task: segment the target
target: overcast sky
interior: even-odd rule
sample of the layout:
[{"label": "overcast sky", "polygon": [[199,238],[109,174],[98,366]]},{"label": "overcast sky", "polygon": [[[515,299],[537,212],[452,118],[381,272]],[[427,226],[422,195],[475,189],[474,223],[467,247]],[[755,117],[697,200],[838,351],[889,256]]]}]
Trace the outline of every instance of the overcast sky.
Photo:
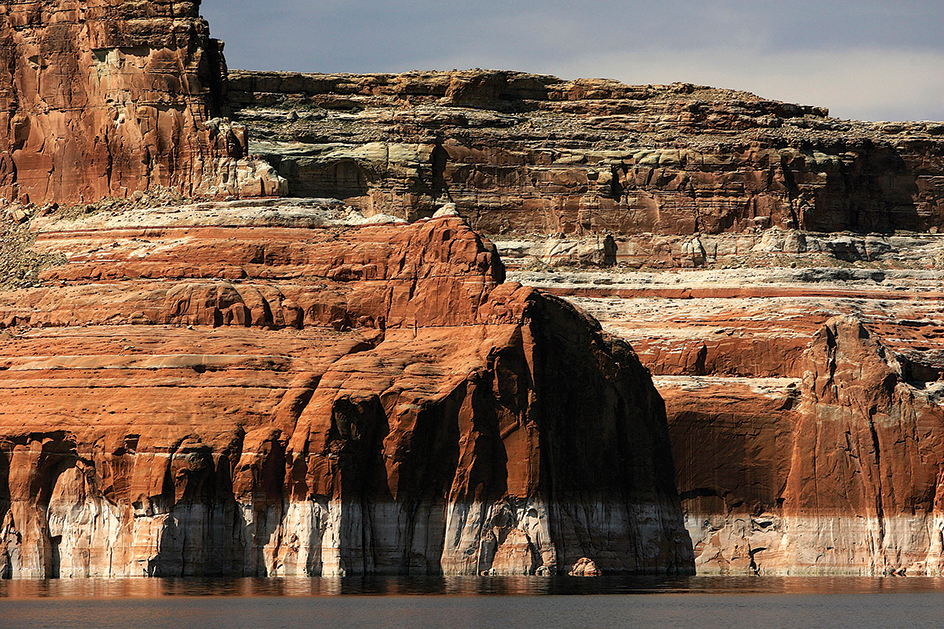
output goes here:
[{"label": "overcast sky", "polygon": [[280,0],[272,3],[255,0],[202,0],[202,14],[209,20],[212,35],[226,42],[225,54],[230,68],[319,72],[401,72],[415,69],[494,68],[553,74],[566,79],[609,76],[630,84],[688,82],[750,91],[767,98],[829,107],[832,116],[873,120],[944,120],[944,0],[701,0],[622,1],[600,0],[415,0],[400,2],[373,0]]}]

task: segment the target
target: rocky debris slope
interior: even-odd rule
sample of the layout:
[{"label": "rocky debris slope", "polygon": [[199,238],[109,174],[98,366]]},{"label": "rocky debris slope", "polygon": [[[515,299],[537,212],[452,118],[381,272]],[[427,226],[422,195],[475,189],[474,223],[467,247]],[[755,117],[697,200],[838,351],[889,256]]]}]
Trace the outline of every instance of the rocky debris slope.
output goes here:
[{"label": "rocky debris slope", "polygon": [[428,216],[442,199],[452,201],[475,228],[489,234],[653,234],[684,235],[748,231],[774,226],[824,231],[930,230],[944,227],[944,123],[867,123],[829,118],[826,109],[767,100],[748,93],[685,84],[632,86],[605,79],[562,80],[551,76],[502,71],[467,71],[356,75],[231,71],[227,98],[237,119],[249,129],[252,152],[265,156],[289,182],[291,194],[338,197],[368,212],[394,213],[403,217]]},{"label": "rocky debris slope", "polygon": [[[742,252],[704,261],[702,268],[691,269],[690,257],[659,256],[648,267],[632,270],[621,260],[607,269],[546,264],[534,256],[555,239],[500,241],[498,246],[513,252],[511,278],[567,298],[600,319],[604,328],[632,344],[665,400],[680,492],[699,573],[826,574],[942,574],[942,458],[944,346],[944,282],[940,271],[944,240],[934,234],[895,236],[768,231],[756,234],[702,236],[704,242],[739,244]],[[590,239],[578,242],[590,253]]]},{"label": "rocky debris slope", "polygon": [[0,198],[42,204],[48,202],[90,202],[105,197],[122,197],[156,186],[167,186],[188,195],[200,192],[219,194],[266,195],[278,193],[285,186],[266,163],[246,158],[246,133],[222,117],[226,75],[221,43],[209,38],[207,23],[199,17],[199,2],[154,1],[146,3],[95,0],[79,2],[75,0],[15,0],[0,7]]},{"label": "rocky debris slope", "polygon": [[565,301],[504,280],[504,270],[491,245],[455,217],[445,216],[408,225],[370,223],[337,203],[296,200],[270,204],[240,202],[38,219],[35,252],[61,259],[41,272],[41,285],[0,294],[0,575],[18,577],[149,575],[260,575],[390,573],[508,574],[596,572],[684,573],[692,570],[692,549],[680,510],[662,401],[632,350]]},{"label": "rocky debris slope", "polygon": [[36,236],[26,227],[0,219],[0,288],[19,288],[31,286],[40,283],[39,276],[44,267],[64,261],[62,257],[54,254],[38,254],[31,249]]}]

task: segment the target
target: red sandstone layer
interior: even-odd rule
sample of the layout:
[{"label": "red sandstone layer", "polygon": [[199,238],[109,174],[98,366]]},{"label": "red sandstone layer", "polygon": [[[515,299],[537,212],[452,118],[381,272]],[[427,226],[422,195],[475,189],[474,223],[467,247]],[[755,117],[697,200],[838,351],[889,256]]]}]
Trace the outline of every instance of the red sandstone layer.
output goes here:
[{"label": "red sandstone layer", "polygon": [[824,574],[942,574],[944,462],[940,449],[944,431],[940,378],[944,372],[939,272],[906,266],[905,260],[916,252],[904,249],[884,268],[823,267],[814,269],[769,267],[646,272],[567,270],[515,274],[516,278],[552,288],[597,316],[605,329],[632,343],[665,400],[679,487],[699,573]]},{"label": "red sandstone layer", "polygon": [[247,145],[244,131],[220,117],[226,78],[221,43],[209,38],[208,24],[199,17],[199,2],[152,1],[147,3],[95,0],[88,2],[15,0],[0,7],[0,198],[36,203],[94,201],[106,196],[127,197],[133,192],[163,185],[183,193],[263,195],[278,194],[282,185],[268,166],[245,159]]},{"label": "red sandstone layer", "polygon": [[[833,264],[843,268],[808,268],[773,287],[729,279],[625,287],[597,275],[594,286],[552,288],[599,314],[608,331],[634,343],[665,397],[679,483],[699,571],[822,572],[941,574],[944,541],[940,404],[944,328],[936,302],[942,291],[934,232],[943,227],[942,124],[840,122],[821,110],[693,85],[643,86],[492,71],[360,76],[233,72],[227,97],[221,50],[198,15],[198,3],[16,0],[0,8],[0,196],[23,201],[87,201],[165,185],[185,194],[267,195],[286,191],[275,167],[299,194],[337,197],[370,212],[423,217],[447,200],[478,227],[491,233],[598,235],[596,242],[545,242],[534,261],[656,268]],[[113,574],[335,574],[357,572],[685,571],[691,552],[676,509],[661,403],[633,352],[562,301],[501,280],[500,264],[486,243],[452,219],[409,227],[351,229],[309,215],[303,204],[289,211],[228,213],[205,207],[205,218],[166,209],[54,227],[39,237],[38,249],[67,259],[28,289],[0,294],[0,388],[0,574],[22,576]],[[927,230],[915,251],[904,251],[901,235],[817,235],[790,230]],[[255,136],[219,117],[229,105]],[[268,162],[240,159],[248,150],[263,153]],[[30,214],[17,206],[11,216],[24,223]]]},{"label": "red sandstone layer", "polygon": [[560,300],[503,280],[503,268],[489,245],[454,217],[403,226],[300,228],[268,227],[175,227],[166,217],[164,224],[41,234],[37,248],[66,255],[67,262],[44,272],[45,286],[0,294],[0,381],[5,402],[0,413],[0,571],[9,576],[410,573],[557,573],[589,557],[604,571],[661,572],[690,570],[691,551],[678,508],[662,402],[628,345],[605,337],[592,320]]}]

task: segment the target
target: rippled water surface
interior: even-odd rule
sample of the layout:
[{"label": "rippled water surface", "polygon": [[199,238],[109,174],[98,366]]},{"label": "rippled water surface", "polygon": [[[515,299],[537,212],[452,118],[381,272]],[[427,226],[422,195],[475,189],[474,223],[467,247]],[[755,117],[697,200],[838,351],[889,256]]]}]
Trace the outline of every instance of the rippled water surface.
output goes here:
[{"label": "rippled water surface", "polygon": [[676,579],[497,577],[375,578],[197,579],[141,579],[18,581],[0,582],[0,627],[170,628],[239,628],[270,629],[288,627],[483,628],[539,627],[550,629],[569,627],[687,627],[728,628],[825,627],[835,628],[894,627],[937,627],[944,623],[944,578],[781,577],[693,577]]}]

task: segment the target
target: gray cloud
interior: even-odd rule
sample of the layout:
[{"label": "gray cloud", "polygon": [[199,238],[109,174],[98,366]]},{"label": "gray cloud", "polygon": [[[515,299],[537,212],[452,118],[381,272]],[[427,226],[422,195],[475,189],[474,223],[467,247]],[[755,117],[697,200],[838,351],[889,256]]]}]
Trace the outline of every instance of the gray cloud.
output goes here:
[{"label": "gray cloud", "polygon": [[791,2],[759,0],[647,1],[480,0],[476,2],[356,2],[284,0],[277,4],[245,0],[203,0],[203,14],[211,21],[211,33],[227,42],[226,54],[231,67],[324,72],[396,72],[409,70],[481,67],[516,69],[574,78],[581,76],[609,76],[631,83],[689,81],[758,92],[766,97],[828,106],[838,116],[878,119],[944,119],[944,41],[937,32],[944,21],[944,9],[939,0],[901,0],[893,4],[871,0],[795,0]]}]

